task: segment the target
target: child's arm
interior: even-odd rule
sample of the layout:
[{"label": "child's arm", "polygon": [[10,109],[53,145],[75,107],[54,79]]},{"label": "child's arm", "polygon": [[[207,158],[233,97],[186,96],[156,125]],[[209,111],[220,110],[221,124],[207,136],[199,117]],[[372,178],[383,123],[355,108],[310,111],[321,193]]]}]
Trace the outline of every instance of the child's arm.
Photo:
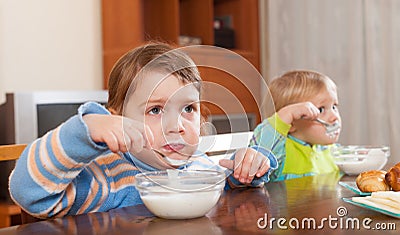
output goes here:
[{"label": "child's arm", "polygon": [[269,175],[272,171],[276,169],[278,165],[276,157],[270,151],[259,146],[253,146],[250,148],[244,148],[237,151],[231,158],[231,160],[225,159],[220,159],[220,165],[229,169],[233,170],[233,174],[228,177],[229,186],[233,188],[238,187],[243,187],[249,185],[254,187],[261,186],[265,183],[269,181]]},{"label": "child's arm", "polygon": [[88,114],[82,117],[88,127],[91,139],[97,143],[104,143],[108,146],[110,150],[116,153],[121,152],[139,153],[146,146],[151,146],[153,139],[152,131],[143,123],[117,115],[92,114]]},{"label": "child's arm", "polygon": [[319,113],[320,113],[318,109],[313,103],[309,102],[302,102],[300,103],[292,104],[284,107],[280,109],[277,113],[281,119],[283,121],[288,124],[292,124],[294,120],[303,119],[309,119],[311,120],[317,118]]},{"label": "child's arm", "polygon": [[25,210],[38,217],[47,217],[60,216],[77,213],[79,209],[86,201],[90,202],[87,211],[94,211],[101,208],[105,195],[108,195],[111,186],[105,175],[96,171],[92,168],[88,167],[94,160],[100,156],[107,156],[112,154],[106,144],[102,142],[96,143],[90,137],[89,131],[87,126],[83,120],[83,115],[91,113],[103,114],[110,116],[107,110],[95,103],[87,103],[79,108],[79,114],[71,118],[57,128],[51,131],[41,138],[35,141],[27,147],[17,162],[16,166],[10,177],[10,193],[13,200]]},{"label": "child's arm", "polygon": [[250,141],[250,146],[258,146],[270,150],[274,155],[277,159],[277,168],[271,175],[271,180],[276,180],[280,175],[283,169],[284,163],[284,159],[286,156],[286,151],[285,147],[286,141],[287,136],[292,126],[293,121],[300,119],[313,119],[317,117],[319,113],[318,109],[315,105],[310,102],[303,102],[286,106],[281,109],[276,113],[272,116],[265,120],[256,127],[253,133],[252,139]]}]

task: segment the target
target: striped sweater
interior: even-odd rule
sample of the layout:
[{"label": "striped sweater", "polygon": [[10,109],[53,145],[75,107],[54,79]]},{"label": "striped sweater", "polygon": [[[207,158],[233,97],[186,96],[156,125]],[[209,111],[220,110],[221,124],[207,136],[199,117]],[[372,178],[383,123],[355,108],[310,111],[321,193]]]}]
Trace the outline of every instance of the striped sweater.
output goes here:
[{"label": "striped sweater", "polygon": [[[82,119],[83,115],[92,113],[103,114],[110,114],[104,107],[96,103],[88,102],[80,107],[77,115],[72,117],[55,129],[49,132],[29,145],[23,152],[10,176],[9,183],[9,189],[12,199],[24,210],[36,217],[41,218],[60,217],[98,211],[107,211],[111,209],[134,205],[142,203],[139,194],[134,185],[134,176],[143,171],[153,171],[158,170],[140,161],[129,153],[112,153],[104,143],[95,143],[90,137],[88,128]],[[200,159],[185,166],[189,169],[210,169],[222,170],[216,165],[204,154]],[[270,171],[261,178],[255,178],[252,183],[253,186],[258,186],[269,180],[269,172],[276,167],[276,160],[274,156],[262,149],[260,151],[269,158],[272,166]],[[241,184],[229,175],[230,184],[226,184],[226,188]]]}]

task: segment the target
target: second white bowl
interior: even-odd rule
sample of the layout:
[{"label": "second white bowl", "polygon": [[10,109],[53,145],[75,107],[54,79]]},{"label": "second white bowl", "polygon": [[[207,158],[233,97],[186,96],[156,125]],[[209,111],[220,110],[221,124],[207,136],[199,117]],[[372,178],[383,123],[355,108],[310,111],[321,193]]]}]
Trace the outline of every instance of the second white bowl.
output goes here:
[{"label": "second white bowl", "polygon": [[336,164],[340,169],[340,170],[349,175],[357,175],[365,171],[374,170],[381,170],[386,164],[390,155],[390,148],[387,146],[362,146],[350,145],[348,146],[339,146],[332,149],[332,153]]}]

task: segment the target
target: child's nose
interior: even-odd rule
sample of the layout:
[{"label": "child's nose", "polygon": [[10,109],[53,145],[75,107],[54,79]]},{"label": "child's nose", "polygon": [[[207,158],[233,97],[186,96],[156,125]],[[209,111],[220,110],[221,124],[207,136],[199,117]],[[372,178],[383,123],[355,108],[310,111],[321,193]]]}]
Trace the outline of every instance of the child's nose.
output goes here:
[{"label": "child's nose", "polygon": [[181,115],[171,115],[165,118],[168,120],[164,120],[165,125],[164,126],[164,130],[168,133],[179,133],[184,131],[185,130],[182,119],[180,116]]},{"label": "child's nose", "polygon": [[328,121],[331,123],[332,123],[338,120],[339,118],[340,117],[338,112],[336,111],[331,111],[329,115]]}]

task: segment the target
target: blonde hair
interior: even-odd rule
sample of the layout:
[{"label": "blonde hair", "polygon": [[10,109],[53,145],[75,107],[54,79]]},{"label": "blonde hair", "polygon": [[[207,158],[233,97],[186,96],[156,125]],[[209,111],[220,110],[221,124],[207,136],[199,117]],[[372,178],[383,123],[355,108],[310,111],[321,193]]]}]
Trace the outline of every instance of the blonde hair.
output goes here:
[{"label": "blonde hair", "polygon": [[136,88],[139,79],[135,79],[136,76],[146,65],[150,65],[149,70],[155,70],[168,72],[176,75],[184,84],[193,83],[200,93],[201,87],[201,78],[198,69],[190,57],[180,50],[175,48],[168,44],[159,42],[152,42],[136,48],[123,55],[116,63],[112,69],[109,76],[108,87],[109,98],[108,99],[107,108],[118,114],[122,114],[123,106],[128,91],[133,93]]},{"label": "blonde hair", "polygon": [[309,100],[311,97],[315,96],[320,92],[324,90],[329,91],[336,91],[336,86],[334,82],[327,76],[321,73],[313,71],[307,70],[293,70],[295,71],[290,71],[274,79],[269,83],[269,87],[270,95],[267,95],[264,106],[265,108],[265,114],[267,118],[282,108],[288,105]]}]

